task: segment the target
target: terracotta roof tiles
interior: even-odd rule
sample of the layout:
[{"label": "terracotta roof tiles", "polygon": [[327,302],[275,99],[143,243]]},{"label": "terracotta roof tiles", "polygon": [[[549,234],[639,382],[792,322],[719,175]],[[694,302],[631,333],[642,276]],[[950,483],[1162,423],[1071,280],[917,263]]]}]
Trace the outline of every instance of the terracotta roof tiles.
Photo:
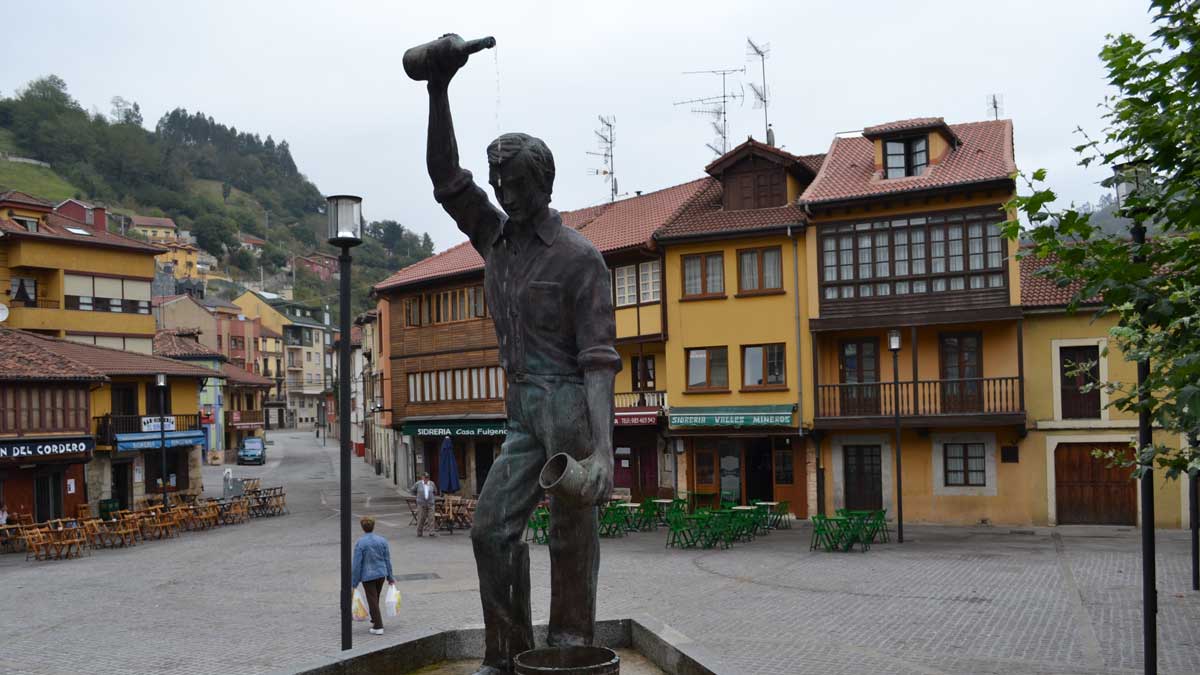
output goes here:
[{"label": "terracotta roof tiles", "polygon": [[265,387],[274,386],[274,381],[255,373],[250,372],[233,364],[225,363],[221,366],[220,372],[232,386]]},{"label": "terracotta roof tiles", "polygon": [[[166,249],[97,228],[58,213],[51,212],[39,223],[37,232],[30,232],[22,225],[7,217],[0,217],[0,230],[10,236],[33,239],[49,239],[87,246],[126,249],[155,254],[163,253]],[[84,233],[70,231],[74,229]]]},{"label": "terracotta roof tiles", "polygon": [[866,137],[835,138],[820,171],[801,196],[800,203],[809,205],[883,196],[893,194],[1008,179],[1016,172],[1013,148],[1012,126],[1010,119],[952,125],[948,126],[961,140],[962,144],[947,155],[939,164],[931,165],[923,175],[886,180],[875,168],[873,142]]},{"label": "terracotta roof tiles", "polygon": [[104,373],[83,361],[64,356],[45,345],[42,338],[23,331],[5,328],[0,328],[0,381],[15,380],[52,381],[101,381],[106,379]]},{"label": "terracotta roof tiles", "polygon": [[216,377],[215,372],[207,368],[192,365],[168,358],[57,339],[31,333],[24,333],[40,346],[67,360],[86,364],[95,370],[109,376],[126,375],[153,375],[160,372],[171,376],[192,377]]},{"label": "terracotta roof tiles", "polygon": [[176,229],[177,227],[174,221],[168,217],[160,217],[137,215],[131,216],[131,222],[134,227],[163,227]]},{"label": "terracotta roof tiles", "polygon": [[[1027,308],[1066,307],[1083,286],[1079,281],[1066,286],[1059,286],[1054,279],[1039,275],[1039,270],[1054,262],[1053,258],[1040,258],[1030,253],[1020,258],[1021,304]],[[1027,248],[1024,252],[1029,253]]]},{"label": "terracotta roof tiles", "polygon": [[224,359],[221,354],[205,346],[198,341],[199,329],[164,329],[156,332],[153,343],[154,355],[178,359]]},{"label": "terracotta roof tiles", "polygon": [[681,209],[675,217],[654,235],[657,240],[668,240],[711,235],[734,234],[807,223],[802,209],[795,205],[753,209],[725,210],[722,203],[722,184],[717,180],[709,177],[701,191]]}]

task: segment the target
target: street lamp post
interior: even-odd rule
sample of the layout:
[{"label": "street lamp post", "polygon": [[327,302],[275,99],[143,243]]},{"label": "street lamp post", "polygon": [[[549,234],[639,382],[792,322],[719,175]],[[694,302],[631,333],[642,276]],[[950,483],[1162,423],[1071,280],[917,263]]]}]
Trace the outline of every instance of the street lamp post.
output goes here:
[{"label": "street lamp post", "polygon": [[901,430],[900,399],[900,386],[898,372],[898,355],[901,345],[900,330],[893,329],[888,332],[888,346],[892,354],[893,368],[893,406],[895,433],[894,451],[895,455],[897,522],[897,543],[904,543],[903,518]]},{"label": "street lamp post", "polygon": [[328,243],[340,248],[339,263],[340,274],[339,293],[339,324],[343,339],[339,342],[338,365],[338,415],[340,443],[341,609],[342,649],[347,651],[352,647],[351,624],[351,541],[350,459],[351,455],[350,434],[350,380],[344,376],[350,369],[350,349],[349,340],[350,328],[351,248],[361,244],[362,212],[360,196],[336,195],[327,198],[328,229]]},{"label": "street lamp post", "polygon": [[[1144,385],[1149,376],[1150,365],[1148,359],[1140,359],[1137,363],[1137,381],[1139,394],[1138,438],[1137,447],[1138,459],[1142,472],[1140,481],[1143,596],[1143,632],[1144,672],[1148,675],[1157,674],[1157,612],[1156,559],[1154,535],[1155,523],[1153,471],[1152,458],[1142,462],[1143,451],[1152,444],[1152,425]],[[1141,188],[1140,180],[1143,169],[1136,164],[1129,163],[1114,166],[1118,207],[1123,209],[1123,202]],[[1133,248],[1132,262],[1136,264],[1145,263],[1145,256],[1142,252],[1146,237],[1145,214],[1141,209],[1131,209],[1126,216],[1132,218],[1131,236]],[[1140,314],[1147,309],[1143,302],[1137,308]]]},{"label": "street lamp post", "polygon": [[156,385],[158,390],[159,404],[159,410],[158,425],[160,429],[160,451],[161,467],[160,480],[162,488],[162,500],[164,512],[169,508],[167,490],[167,469],[166,454],[167,448],[165,436],[166,417],[165,412],[165,396],[167,384],[167,376],[163,373],[157,373],[156,378]]}]

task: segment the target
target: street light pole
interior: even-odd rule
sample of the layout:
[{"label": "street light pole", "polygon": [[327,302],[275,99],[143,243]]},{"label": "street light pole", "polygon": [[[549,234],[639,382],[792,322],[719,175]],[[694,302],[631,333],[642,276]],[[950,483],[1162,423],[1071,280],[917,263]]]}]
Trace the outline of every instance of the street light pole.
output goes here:
[{"label": "street light pole", "polygon": [[165,427],[166,423],[165,406],[165,394],[167,383],[166,374],[160,373],[155,376],[159,399],[159,414],[158,425],[160,429],[160,451],[161,467],[160,480],[162,488],[162,500],[164,512],[169,508],[167,490],[167,473]]},{"label": "street light pole", "polygon": [[339,345],[338,371],[339,375],[338,416],[340,434],[340,530],[341,574],[341,624],[342,650],[349,650],[352,646],[351,621],[351,508],[350,489],[351,451],[349,426],[350,418],[350,381],[345,375],[350,370],[350,347],[349,342],[351,303],[351,263],[350,248],[361,244],[361,198],[355,196],[339,195],[327,197],[327,209],[329,228],[329,243],[340,248],[339,319],[342,335]]},{"label": "street light pole", "polygon": [[[896,474],[897,533],[897,543],[904,543],[903,520],[902,472],[901,431],[900,400],[900,389],[898,371],[898,354],[901,346],[900,331],[896,329],[891,329],[888,334],[889,348],[892,354],[893,366],[893,407],[895,430],[894,428],[895,441],[894,445]],[[912,348],[916,348],[915,343]]]}]

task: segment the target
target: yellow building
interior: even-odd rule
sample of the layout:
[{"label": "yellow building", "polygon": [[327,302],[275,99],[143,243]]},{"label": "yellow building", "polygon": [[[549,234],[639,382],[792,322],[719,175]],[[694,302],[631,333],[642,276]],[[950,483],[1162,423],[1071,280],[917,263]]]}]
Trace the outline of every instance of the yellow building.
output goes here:
[{"label": "yellow building", "polygon": [[198,257],[199,249],[194,245],[172,241],[167,241],[162,244],[168,250],[155,258],[159,265],[171,265],[174,277],[179,279],[204,277],[199,264]]},{"label": "yellow building", "polygon": [[53,212],[50,203],[23,193],[12,191],[0,193],[0,285],[5,295],[0,300],[10,311],[4,325],[81,342],[150,354],[156,324],[151,313],[151,283],[155,270],[155,256],[163,252],[161,248],[121,236]]},{"label": "yellow building", "polygon": [[130,219],[130,229],[141,234],[154,243],[164,243],[178,240],[178,227],[170,217],[160,217],[133,215]]},{"label": "yellow building", "polygon": [[[131,508],[140,500],[162,493],[163,440],[166,441],[166,492],[195,495],[203,492],[201,469],[202,450],[206,442],[200,415],[200,390],[211,379],[221,380],[222,375],[209,369],[166,358],[36,336],[41,348],[67,363],[82,363],[107,378],[90,389],[90,430],[95,439],[95,455],[85,468],[87,500],[94,514],[100,500],[114,499],[121,508]],[[166,386],[162,390],[155,384],[158,373],[166,376]]]}]

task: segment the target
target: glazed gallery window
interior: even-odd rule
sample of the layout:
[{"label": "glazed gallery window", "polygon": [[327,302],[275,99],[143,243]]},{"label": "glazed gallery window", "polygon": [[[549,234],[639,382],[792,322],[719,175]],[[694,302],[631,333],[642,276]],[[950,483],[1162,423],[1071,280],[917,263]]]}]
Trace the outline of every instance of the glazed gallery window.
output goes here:
[{"label": "glazed gallery window", "polygon": [[36,386],[0,386],[0,433],[50,432],[55,433],[67,430],[86,432],[89,428],[89,394],[86,387],[40,385]]},{"label": "glazed gallery window", "polygon": [[923,136],[915,138],[899,140],[884,141],[886,178],[890,179],[908,176],[918,176],[924,173],[928,164],[927,138]]},{"label": "glazed gallery window", "polygon": [[661,264],[658,259],[633,265],[627,265],[614,268],[613,277],[614,304],[619,307],[658,302],[661,298]]},{"label": "glazed gallery window", "polygon": [[985,445],[981,443],[947,443],[943,445],[944,459],[944,485],[949,486],[986,486],[985,451]]},{"label": "glazed gallery window", "polygon": [[822,261],[821,280],[824,300],[917,295],[1006,287],[1005,263],[1007,255],[1000,225],[1004,215],[998,211],[969,211],[941,215],[912,217],[828,226],[822,229],[821,244]]},{"label": "glazed gallery window", "polygon": [[742,250],[738,252],[738,269],[739,293],[752,293],[776,291],[782,290],[781,249],[777,247],[767,248]]},{"label": "glazed gallery window", "polygon": [[614,282],[615,304],[618,307],[633,305],[637,303],[637,273],[635,264],[614,268]]},{"label": "glazed gallery window", "polygon": [[503,398],[505,389],[505,378],[502,368],[495,366],[409,373],[407,377],[408,391],[406,400],[410,403],[424,403],[461,400],[497,400]]},{"label": "glazed gallery window", "polygon": [[748,346],[742,346],[742,358],[743,388],[749,389],[782,387],[786,385],[785,368],[785,346],[781,343],[764,345]]},{"label": "glazed gallery window", "polygon": [[692,390],[722,390],[728,388],[728,372],[727,347],[711,347],[686,350],[687,370],[687,389]]},{"label": "glazed gallery window", "polygon": [[412,327],[450,323],[482,318],[487,316],[483,285],[427,293],[405,299],[405,326]]},{"label": "glazed gallery window", "polygon": [[723,272],[723,253],[709,253],[683,256],[683,297],[695,297],[716,296],[724,294]]},{"label": "glazed gallery window", "polygon": [[64,303],[66,309],[82,311],[100,311],[117,313],[150,314],[150,281],[69,274],[64,274]]}]

